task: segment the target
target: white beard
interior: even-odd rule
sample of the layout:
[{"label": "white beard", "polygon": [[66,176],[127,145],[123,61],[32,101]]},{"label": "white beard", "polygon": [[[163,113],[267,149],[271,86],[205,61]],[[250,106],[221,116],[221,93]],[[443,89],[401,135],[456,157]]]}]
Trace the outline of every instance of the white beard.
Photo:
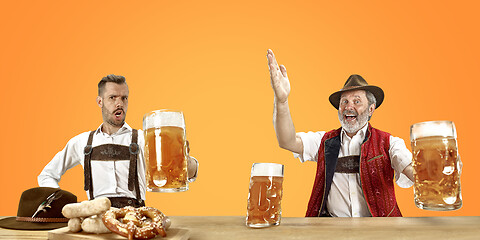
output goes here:
[{"label": "white beard", "polygon": [[[354,134],[363,127],[365,126],[365,125],[368,121],[369,120],[368,111],[364,111],[362,114],[358,115],[356,111],[351,111],[345,110],[342,115],[339,110],[338,112],[338,116],[342,127],[347,133]],[[345,113],[349,113],[357,115],[356,120],[354,123],[350,123],[346,120],[344,118],[344,114],[347,114]]]}]

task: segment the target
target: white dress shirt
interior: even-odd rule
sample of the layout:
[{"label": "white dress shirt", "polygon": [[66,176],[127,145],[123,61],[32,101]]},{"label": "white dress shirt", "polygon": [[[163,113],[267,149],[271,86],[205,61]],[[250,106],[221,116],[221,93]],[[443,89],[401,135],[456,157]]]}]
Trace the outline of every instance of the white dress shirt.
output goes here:
[{"label": "white dress shirt", "polygon": [[[125,197],[136,198],[135,193],[128,189],[129,159],[125,159],[125,161],[121,160],[117,161],[91,161],[92,171],[94,197]],[[84,165],[84,149],[87,143],[90,132],[84,132],[70,139],[63,150],[57,153],[53,159],[48,163],[38,177],[38,183],[40,187],[48,187],[59,188],[58,184],[63,174],[69,169],[79,164]],[[95,132],[93,138],[92,147],[105,144],[114,144],[128,146],[130,145],[132,136],[132,128],[126,123],[116,132],[110,135],[102,131],[102,124]],[[137,164],[139,185],[141,198],[145,200],[146,183],[145,178],[144,141],[144,135],[142,130],[138,130],[138,143],[140,151],[138,155]],[[88,190],[86,195],[89,196]]]},{"label": "white dress shirt", "polygon": [[[363,192],[359,173],[334,173],[333,180],[327,201],[327,208],[332,216],[337,217],[366,217],[371,216]],[[391,161],[391,165],[395,172],[395,177],[397,185],[403,188],[411,187],[413,183],[407,176],[402,173],[405,168],[412,162],[412,155],[405,145],[404,141],[397,137],[390,136],[390,144],[389,153]],[[302,140],[304,148],[302,155],[294,153],[295,157],[300,159],[301,162],[310,161],[317,161],[319,148],[323,137],[326,132],[320,131],[321,132],[296,133]],[[368,124],[360,130],[351,139],[342,128],[340,137],[341,145],[339,157],[355,155],[360,155],[361,144],[364,140]]]}]

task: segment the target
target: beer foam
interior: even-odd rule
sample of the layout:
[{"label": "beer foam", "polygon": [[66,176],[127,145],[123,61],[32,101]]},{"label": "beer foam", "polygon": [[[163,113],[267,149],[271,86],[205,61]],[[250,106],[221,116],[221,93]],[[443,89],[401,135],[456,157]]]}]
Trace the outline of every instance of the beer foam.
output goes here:
[{"label": "beer foam", "polygon": [[410,135],[411,141],[420,138],[424,137],[437,136],[448,137],[452,137],[456,138],[457,137],[454,123],[450,121],[430,121],[426,122],[417,123],[412,125],[410,131]]},{"label": "beer foam", "polygon": [[181,111],[165,110],[157,110],[151,112],[144,115],[143,120],[143,129],[145,130],[151,128],[158,128],[164,126],[171,126],[185,128],[185,124],[184,117],[183,113]]},{"label": "beer foam", "polygon": [[270,163],[254,163],[252,166],[251,172],[251,176],[272,176],[283,177],[284,167],[282,164]]}]

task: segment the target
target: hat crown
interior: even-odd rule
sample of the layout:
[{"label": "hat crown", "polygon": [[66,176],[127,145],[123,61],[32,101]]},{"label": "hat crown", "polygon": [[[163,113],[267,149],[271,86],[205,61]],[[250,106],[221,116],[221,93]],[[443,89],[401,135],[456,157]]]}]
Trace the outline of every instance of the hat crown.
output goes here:
[{"label": "hat crown", "polygon": [[35,188],[29,189],[23,192],[20,199],[17,214],[18,217],[32,217],[35,212],[36,212],[38,207],[52,194],[58,191],[59,193],[57,198],[50,203],[50,207],[44,209],[47,211],[40,211],[35,217],[52,218],[65,218],[61,212],[63,206],[69,203],[73,203],[77,202],[77,197],[71,193],[57,188],[41,187],[37,187]]},{"label": "hat crown", "polygon": [[354,74],[349,77],[345,83],[343,88],[341,89],[343,90],[355,87],[363,86],[367,86],[368,84],[364,78],[359,75]]}]

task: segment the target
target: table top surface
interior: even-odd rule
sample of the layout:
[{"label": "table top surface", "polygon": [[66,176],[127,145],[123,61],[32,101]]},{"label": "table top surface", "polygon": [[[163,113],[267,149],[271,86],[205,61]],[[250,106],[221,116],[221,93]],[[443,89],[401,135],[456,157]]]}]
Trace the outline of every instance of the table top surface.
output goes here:
[{"label": "table top surface", "polygon": [[[418,239],[480,239],[480,216],[444,217],[416,217],[382,218],[316,218],[290,217],[282,218],[279,226],[260,229],[253,229],[245,226],[245,217],[241,216],[171,216],[172,228],[188,229],[190,233],[190,239],[269,239],[334,239]],[[36,231],[12,230],[0,228],[0,239],[48,239],[48,231]]]}]

